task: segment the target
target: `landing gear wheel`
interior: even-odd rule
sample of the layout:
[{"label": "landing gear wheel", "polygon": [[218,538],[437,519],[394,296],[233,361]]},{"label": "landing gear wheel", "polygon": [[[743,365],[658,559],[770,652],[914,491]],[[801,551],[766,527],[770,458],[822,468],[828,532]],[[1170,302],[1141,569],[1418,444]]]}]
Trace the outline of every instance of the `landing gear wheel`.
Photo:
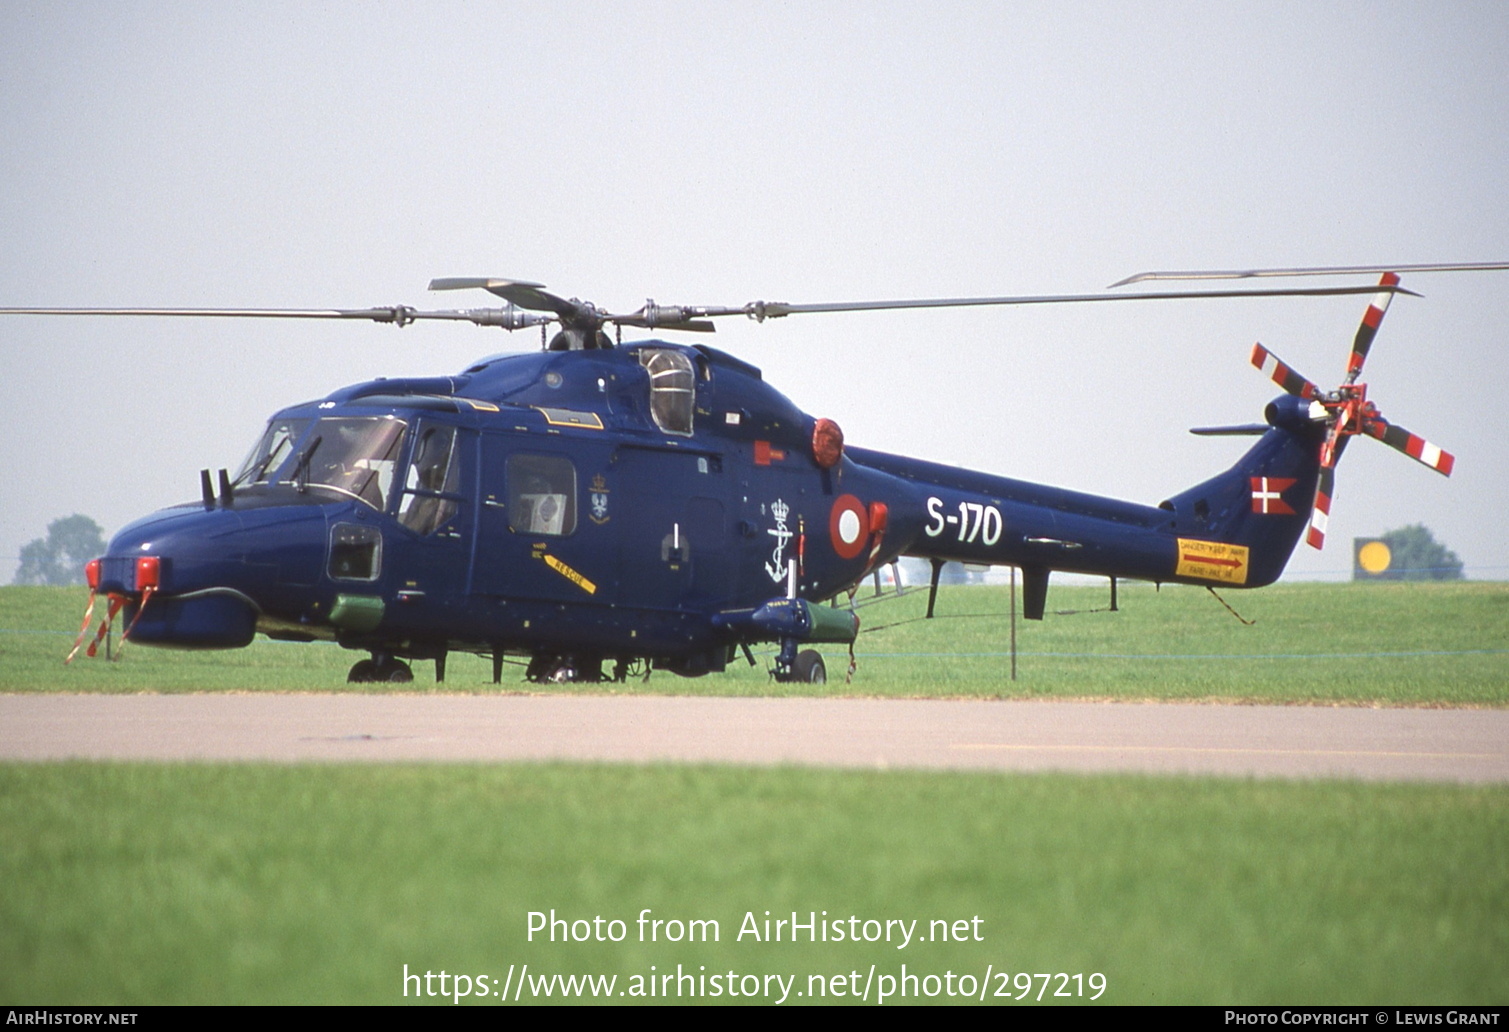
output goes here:
[{"label": "landing gear wheel", "polygon": [[576,680],[576,670],[570,658],[552,655],[536,654],[531,660],[526,673],[526,679],[532,683],[545,684],[557,684],[566,683]]},{"label": "landing gear wheel", "polygon": [[792,667],[791,681],[805,683],[826,684],[826,673],[825,666],[822,656],[815,650],[808,649],[799,653]]},{"label": "landing gear wheel", "polygon": [[409,683],[413,681],[413,675],[409,666],[401,661],[391,659],[377,667],[373,680],[391,683]]},{"label": "landing gear wheel", "polygon": [[[602,672],[603,656],[592,654],[579,654],[557,655],[537,654],[531,659],[526,675],[527,681],[543,684],[561,684],[583,682],[601,682],[606,680]],[[624,680],[615,668],[615,679]],[[619,667],[624,665],[620,660]]]},{"label": "landing gear wheel", "polygon": [[353,665],[348,674],[348,683],[409,683],[414,679],[409,665],[390,657],[362,660]]}]

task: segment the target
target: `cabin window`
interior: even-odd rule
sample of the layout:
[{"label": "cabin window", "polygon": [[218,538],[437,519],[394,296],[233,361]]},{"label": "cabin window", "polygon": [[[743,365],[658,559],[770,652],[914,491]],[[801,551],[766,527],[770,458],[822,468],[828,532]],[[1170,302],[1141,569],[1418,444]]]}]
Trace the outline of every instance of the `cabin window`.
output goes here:
[{"label": "cabin window", "polygon": [[398,518],[405,526],[421,535],[431,534],[445,524],[457,511],[457,500],[443,496],[459,493],[459,463],[455,454],[455,428],[445,426],[425,426],[419,433],[407,472]]},{"label": "cabin window", "polygon": [[690,436],[693,430],[693,416],[695,401],[695,373],[691,359],[683,352],[666,348],[644,348],[639,351],[639,360],[650,376],[650,406],[653,420],[664,432]]},{"label": "cabin window", "polygon": [[571,535],[576,525],[576,470],[570,460],[559,456],[516,454],[509,457],[506,469],[508,492],[507,510],[510,529],[522,533],[555,536]]},{"label": "cabin window", "polygon": [[332,578],[369,581],[377,579],[381,569],[381,534],[377,528],[361,524],[347,523],[337,523],[331,529],[328,571]]}]

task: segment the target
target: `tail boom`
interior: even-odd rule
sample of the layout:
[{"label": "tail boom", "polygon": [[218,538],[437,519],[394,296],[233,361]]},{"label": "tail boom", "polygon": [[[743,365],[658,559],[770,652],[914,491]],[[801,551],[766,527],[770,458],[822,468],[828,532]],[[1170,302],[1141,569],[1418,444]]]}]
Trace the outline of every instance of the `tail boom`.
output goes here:
[{"label": "tail boom", "polygon": [[1058,571],[1161,582],[1257,587],[1271,583],[1280,575],[1307,522],[1318,469],[1317,448],[1308,435],[1273,426],[1231,469],[1154,507],[858,448],[848,450],[854,462],[910,483],[924,509],[919,530],[899,548],[905,554],[943,561],[1020,567],[1025,571]]}]

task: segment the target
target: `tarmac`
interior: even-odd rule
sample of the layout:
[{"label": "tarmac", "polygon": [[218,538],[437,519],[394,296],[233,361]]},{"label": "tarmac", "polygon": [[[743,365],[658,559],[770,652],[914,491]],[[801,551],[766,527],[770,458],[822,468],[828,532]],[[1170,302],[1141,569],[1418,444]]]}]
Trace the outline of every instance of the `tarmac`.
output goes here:
[{"label": "tarmac", "polygon": [[1484,710],[1144,703],[629,696],[215,693],[162,695],[0,695],[0,760],[56,760],[336,762],[528,762],[695,763],[889,769],[1115,772],[1263,777],[1495,783],[1509,782],[1509,710]]}]

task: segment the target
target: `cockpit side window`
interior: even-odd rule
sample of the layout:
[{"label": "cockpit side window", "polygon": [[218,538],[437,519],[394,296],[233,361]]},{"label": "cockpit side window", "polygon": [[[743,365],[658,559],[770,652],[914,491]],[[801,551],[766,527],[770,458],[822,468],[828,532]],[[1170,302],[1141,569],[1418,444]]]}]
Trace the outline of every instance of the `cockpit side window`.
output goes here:
[{"label": "cockpit side window", "polygon": [[293,446],[308,427],[311,421],[307,419],[276,419],[270,422],[260,439],[246,458],[233,480],[233,487],[244,487],[268,482],[291,453]]},{"label": "cockpit side window", "polygon": [[639,360],[650,376],[650,406],[653,419],[664,432],[690,436],[693,431],[693,418],[695,402],[695,373],[691,359],[681,351],[665,348],[645,348],[639,351]]},{"label": "cockpit side window", "polygon": [[403,496],[399,511],[399,521],[420,535],[431,534],[445,524],[457,512],[457,501],[441,495],[455,495],[459,490],[459,463],[455,454],[456,431],[453,427],[429,425],[420,429],[406,476]]}]

